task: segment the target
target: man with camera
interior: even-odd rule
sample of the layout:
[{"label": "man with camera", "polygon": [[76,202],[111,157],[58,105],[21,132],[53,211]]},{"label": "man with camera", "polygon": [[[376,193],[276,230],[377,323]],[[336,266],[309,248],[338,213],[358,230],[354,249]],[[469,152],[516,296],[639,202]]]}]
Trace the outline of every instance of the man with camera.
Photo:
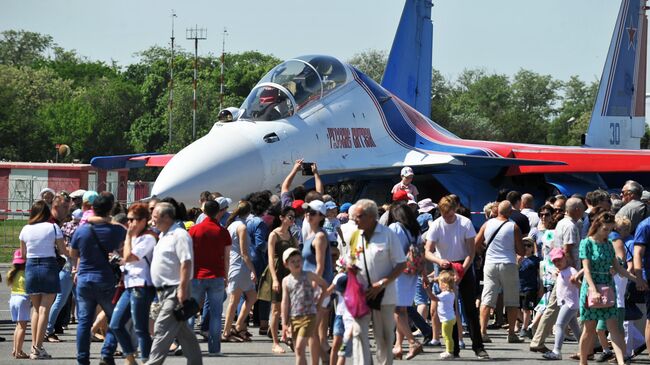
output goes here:
[{"label": "man with camera", "polygon": [[175,222],[175,211],[173,205],[162,202],[156,205],[152,214],[153,223],[160,232],[159,241],[155,247],[151,264],[151,273],[152,281],[157,290],[159,299],[160,309],[155,321],[153,341],[148,365],[163,364],[171,344],[176,338],[183,349],[183,354],[187,359],[189,364],[202,364],[201,351],[196,337],[186,321],[186,317],[194,315],[198,309],[196,302],[190,299],[190,283],[193,273],[193,251],[192,240],[187,231]]},{"label": "man with camera", "polygon": [[[114,203],[114,196],[109,192],[103,192],[94,199],[92,205],[95,216],[85,225],[78,228],[71,241],[71,256],[73,260],[79,258],[76,280],[76,295],[78,303],[77,352],[77,364],[90,364],[90,333],[95,315],[97,304],[103,309],[109,322],[114,308],[112,301],[115,291],[116,277],[109,259],[109,254],[120,248],[126,238],[126,230],[121,225],[114,225],[110,223],[109,215]],[[101,364],[114,364],[114,353],[118,343],[110,329],[109,329],[101,351]]]}]

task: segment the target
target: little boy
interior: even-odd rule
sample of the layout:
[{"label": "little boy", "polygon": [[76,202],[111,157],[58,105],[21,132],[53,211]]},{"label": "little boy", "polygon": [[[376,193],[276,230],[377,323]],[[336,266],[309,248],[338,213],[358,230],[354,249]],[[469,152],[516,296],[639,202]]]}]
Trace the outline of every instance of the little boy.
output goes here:
[{"label": "little boy", "polygon": [[536,246],[534,240],[529,237],[523,239],[525,251],[525,256],[520,259],[519,270],[520,292],[520,306],[523,313],[523,324],[519,336],[524,337],[532,338],[532,329],[531,325],[532,313],[538,301],[538,294],[540,286],[539,271],[539,265],[541,260],[536,254],[535,250]]},{"label": "little boy", "polygon": [[[316,325],[317,308],[325,297],[328,297],[331,293],[325,280],[312,272],[302,270],[302,260],[301,253],[295,248],[289,248],[283,252],[283,263],[290,272],[282,281],[283,296],[281,305],[283,329],[282,337],[286,337],[290,333],[294,340],[297,365],[307,365],[305,350],[308,341],[313,363],[317,363],[320,352],[320,343],[314,336]],[[311,283],[316,283],[320,288],[319,292]]]}]

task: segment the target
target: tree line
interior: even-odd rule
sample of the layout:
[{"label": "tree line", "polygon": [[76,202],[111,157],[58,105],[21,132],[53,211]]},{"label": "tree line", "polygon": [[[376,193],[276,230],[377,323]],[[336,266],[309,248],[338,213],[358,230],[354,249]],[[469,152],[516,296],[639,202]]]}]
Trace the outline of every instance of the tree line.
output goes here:
[{"label": "tree line", "polygon": [[[74,159],[87,163],[93,156],[146,152],[175,153],[192,141],[192,100],[193,54],[180,48],[174,51],[173,139],[168,141],[170,69],[170,49],[154,46],[137,53],[138,61],[126,66],[87,59],[73,50],[66,50],[56,44],[51,36],[22,30],[8,30],[0,33],[0,131],[0,160],[25,161],[42,161],[54,159],[56,143],[69,144],[72,152],[66,161]],[[432,80],[431,119],[463,138],[561,145],[579,145],[581,134],[586,131],[597,88],[597,82],[585,82],[574,76],[565,82],[524,69],[511,76],[474,69],[465,70],[453,81],[434,69]],[[223,106],[239,106],[259,79],[282,60],[271,55],[249,51],[225,56],[225,92]],[[220,57],[209,55],[198,57],[198,76],[197,136],[205,135],[217,119],[220,102]],[[386,62],[386,52],[367,49],[347,61],[380,82]]]}]

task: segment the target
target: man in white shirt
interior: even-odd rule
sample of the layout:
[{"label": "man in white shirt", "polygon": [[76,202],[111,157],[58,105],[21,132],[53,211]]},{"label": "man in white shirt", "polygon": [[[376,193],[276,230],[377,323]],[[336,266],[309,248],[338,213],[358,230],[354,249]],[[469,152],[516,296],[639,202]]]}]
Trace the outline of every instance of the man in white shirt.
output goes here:
[{"label": "man in white shirt", "polygon": [[532,194],[526,193],[521,196],[521,208],[520,212],[528,218],[531,230],[531,232],[533,228],[538,226],[540,219],[537,212],[534,209],[534,198]]},{"label": "man in white shirt", "polygon": [[[358,227],[364,233],[355,233],[350,241],[350,265],[356,265],[359,269],[357,276],[360,282],[367,284],[368,288],[366,296],[370,298],[374,298],[383,291],[383,296],[379,310],[372,309],[373,330],[377,349],[377,364],[386,365],[392,364],[393,358],[391,351],[394,343],[395,325],[394,317],[396,302],[396,287],[394,281],[402,273],[406,266],[406,259],[400,242],[397,236],[393,231],[382,225],[377,223],[377,205],[373,200],[363,199],[357,202],[353,211],[354,219]],[[368,328],[370,314],[356,320],[361,329],[364,352],[363,359],[369,359]]]},{"label": "man in white shirt", "polygon": [[579,220],[582,218],[585,208],[580,199],[572,197],[567,200],[565,207],[565,215],[563,219],[558,222],[555,230],[553,246],[564,248],[566,255],[569,260],[569,264],[579,270],[581,269],[581,261],[578,256],[579,250],[579,245],[582,238],[580,233],[582,224]]},{"label": "man in white shirt", "polygon": [[153,341],[148,365],[158,365],[164,362],[171,344],[176,338],[183,349],[183,354],[187,359],[189,364],[202,364],[201,350],[195,335],[187,322],[177,320],[173,312],[181,303],[190,298],[190,282],[193,272],[193,248],[191,238],[185,229],[175,224],[175,214],[174,207],[168,203],[158,203],[153,210],[152,219],[156,227],[160,232],[160,239],[155,247],[151,264],[151,275],[153,283],[157,290],[160,303],[160,310],[155,323]]},{"label": "man in white shirt", "polygon": [[[451,196],[444,196],[437,205],[442,216],[433,221],[427,234],[425,253],[426,259],[438,265],[443,269],[448,269],[455,263],[462,265],[463,277],[458,284],[458,293],[464,305],[466,319],[468,323],[470,336],[472,340],[472,349],[478,358],[488,360],[489,356],[484,348],[480,332],[479,315],[475,305],[477,283],[472,265],[475,254],[474,240],[476,232],[470,220],[463,216],[456,214],[457,204]],[[453,330],[454,348],[454,356],[458,358],[460,349],[456,325]],[[438,250],[439,257],[433,253]]]}]

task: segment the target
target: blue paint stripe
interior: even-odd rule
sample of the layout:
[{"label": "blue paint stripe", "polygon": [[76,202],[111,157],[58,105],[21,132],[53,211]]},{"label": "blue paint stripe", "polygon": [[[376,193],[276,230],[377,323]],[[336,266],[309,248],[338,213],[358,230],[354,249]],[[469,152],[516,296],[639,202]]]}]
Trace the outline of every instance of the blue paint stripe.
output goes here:
[{"label": "blue paint stripe", "polygon": [[375,104],[379,106],[385,117],[384,122],[386,128],[390,135],[400,144],[408,148],[427,151],[454,154],[464,154],[478,156],[489,156],[484,150],[472,148],[437,143],[422,135],[417,131],[411,127],[390,94],[374,81],[357,69],[353,69],[357,80],[369,93],[369,95],[375,99]]}]

